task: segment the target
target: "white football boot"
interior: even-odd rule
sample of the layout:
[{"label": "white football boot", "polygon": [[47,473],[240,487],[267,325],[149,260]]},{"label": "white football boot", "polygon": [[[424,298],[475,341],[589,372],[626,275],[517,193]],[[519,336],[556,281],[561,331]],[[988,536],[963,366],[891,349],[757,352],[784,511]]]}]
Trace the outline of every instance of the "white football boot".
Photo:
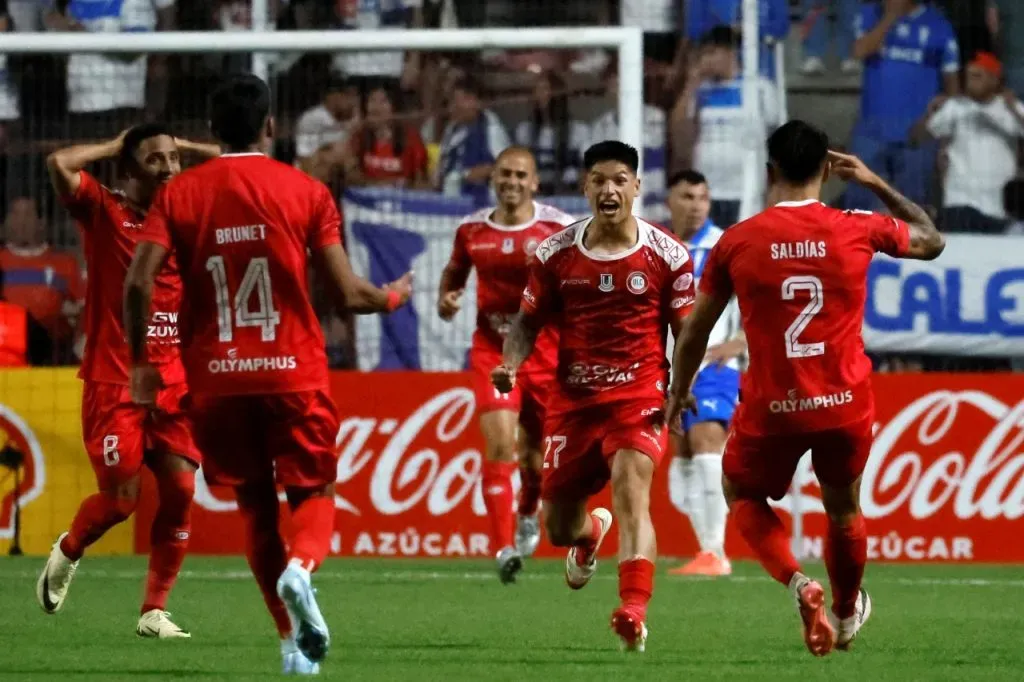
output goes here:
[{"label": "white football boot", "polygon": [[522,570],[523,566],[522,556],[516,548],[511,546],[503,548],[499,551],[496,558],[497,568],[500,580],[504,584],[510,584],[516,582],[516,575]]},{"label": "white football boot", "polygon": [[62,608],[70,585],[77,570],[79,561],[73,561],[64,555],[60,547],[62,540],[69,534],[65,532],[59,536],[53,545],[50,554],[37,582],[37,600],[44,611],[49,614],[54,614]]},{"label": "white football boot", "polygon": [[515,547],[523,557],[529,557],[533,555],[539,544],[541,535],[539,521],[539,512],[532,515],[526,515],[522,514],[518,515],[515,540]]},{"label": "white football boot", "polygon": [[136,633],[139,637],[162,639],[186,639],[191,638],[191,634],[174,623],[169,612],[157,609],[151,609],[140,616],[137,626]]},{"label": "white football boot", "polygon": [[577,562],[576,547],[570,547],[566,560],[565,578],[568,586],[572,589],[577,590],[582,588],[586,585],[596,572],[597,566],[596,554],[604,538],[610,529],[613,521],[611,512],[603,508],[595,508],[591,514],[600,523],[600,533],[593,554],[588,563],[581,565]]},{"label": "white football boot", "polygon": [[277,592],[283,601],[295,626],[293,635],[298,650],[313,663],[318,663],[326,657],[330,642],[329,631],[317,603],[310,579],[310,573],[293,560],[286,568],[277,582]]},{"label": "white football boot", "polygon": [[872,602],[867,592],[861,588],[857,598],[854,615],[840,620],[833,612],[829,611],[829,618],[836,632],[835,648],[845,651],[850,649],[853,641],[872,613]]},{"label": "white football boot", "polygon": [[311,661],[300,651],[296,643],[294,636],[281,640],[282,673],[286,675],[300,675],[309,676],[318,675],[320,671],[319,664]]}]

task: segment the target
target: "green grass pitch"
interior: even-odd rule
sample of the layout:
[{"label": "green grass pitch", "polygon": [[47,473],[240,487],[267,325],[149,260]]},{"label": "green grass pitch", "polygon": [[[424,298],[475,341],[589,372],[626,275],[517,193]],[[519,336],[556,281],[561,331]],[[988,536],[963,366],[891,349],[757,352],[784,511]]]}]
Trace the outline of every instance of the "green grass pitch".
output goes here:
[{"label": "green grass pitch", "polygon": [[[516,586],[500,586],[487,561],[330,560],[316,576],[319,599],[332,630],[332,648],[319,680],[422,682],[563,681],[810,680],[903,681],[1024,680],[1024,568],[992,566],[869,566],[866,583],[876,609],[853,651],[815,660],[802,646],[797,616],[785,589],[768,581],[754,564],[739,563],[732,579],[704,580],[671,578],[661,564],[649,616],[650,636],[646,655],[621,654],[607,624],[617,598],[614,562],[603,561],[596,578],[586,589],[575,593],[564,587],[560,561],[531,561]],[[40,558],[0,558],[0,681],[91,680],[110,682],[149,680],[264,680],[279,678],[279,649],[271,624],[243,559],[189,557],[169,607],[178,622],[194,633],[191,641],[162,642],[137,640],[134,633],[145,558],[85,558],[62,613],[47,617],[35,603],[34,586]],[[823,567],[814,565],[809,572],[824,577]]]}]

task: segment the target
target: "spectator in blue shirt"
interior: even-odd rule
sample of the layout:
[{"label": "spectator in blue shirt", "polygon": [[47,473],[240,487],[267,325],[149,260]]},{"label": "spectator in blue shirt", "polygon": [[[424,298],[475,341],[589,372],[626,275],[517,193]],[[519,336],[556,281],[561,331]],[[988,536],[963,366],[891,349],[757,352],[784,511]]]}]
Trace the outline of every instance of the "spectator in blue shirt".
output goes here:
[{"label": "spectator in blue shirt", "polygon": [[[959,49],[952,26],[938,10],[918,0],[885,0],[880,4],[865,5],[857,19],[854,55],[865,62],[860,113],[851,142],[851,151],[880,173],[911,199],[919,203],[927,203],[935,168],[935,147],[929,144],[918,146],[911,143],[910,133],[916,121],[926,113],[929,103],[942,92],[954,96],[959,90]],[[850,186],[847,196],[849,208],[878,209],[878,202],[870,192],[860,187]]]},{"label": "spectator in blue shirt", "polygon": [[481,205],[487,202],[490,196],[489,180],[495,159],[510,143],[509,136],[500,120],[494,112],[483,108],[480,97],[481,89],[475,81],[469,78],[464,78],[454,85],[450,107],[450,119],[444,131],[440,145],[438,188],[447,195],[472,195]]},{"label": "spectator in blue shirt", "polygon": [[[699,42],[711,29],[721,25],[729,26],[738,32],[742,31],[742,10],[743,0],[686,0],[685,33],[690,42]],[[785,40],[790,28],[789,12],[787,0],[758,0],[761,48],[759,56],[759,69],[762,75],[774,79],[776,74],[774,51],[774,44]]]}]

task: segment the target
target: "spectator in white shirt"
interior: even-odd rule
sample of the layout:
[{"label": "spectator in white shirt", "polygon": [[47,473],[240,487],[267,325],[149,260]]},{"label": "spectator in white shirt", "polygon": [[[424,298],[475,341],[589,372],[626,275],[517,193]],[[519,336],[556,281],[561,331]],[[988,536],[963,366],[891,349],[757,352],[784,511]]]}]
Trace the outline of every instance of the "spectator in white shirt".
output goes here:
[{"label": "spectator in white shirt", "polygon": [[1024,135],[1024,107],[1011,91],[1001,87],[1002,68],[999,60],[991,53],[978,52],[966,68],[966,95],[949,98],[940,97],[933,101],[923,122],[917,126],[918,137],[924,132],[946,142],[946,156],[948,163],[945,175],[942,223],[946,230],[996,234],[1004,231],[1007,218],[1003,202],[1003,188],[1016,174],[1018,162],[1018,142]]},{"label": "spectator in white shirt", "polygon": [[[67,86],[69,121],[68,136],[75,140],[111,137],[140,119],[144,109],[151,118],[162,115],[166,101],[166,57],[161,55],[150,57],[134,54],[72,54],[67,62]],[[174,0],[127,0],[100,2],[93,0],[69,0],[63,8],[60,0],[51,0],[44,20],[50,30],[114,33],[129,32],[148,32],[172,29],[174,22]],[[147,94],[147,72],[150,80]]]},{"label": "spectator in white shirt", "polygon": [[315,177],[325,181],[344,164],[347,148],[346,144],[350,132],[359,119],[360,99],[357,87],[346,79],[335,77],[330,80],[325,89],[321,103],[305,111],[299,118],[295,128],[296,166]]},{"label": "spectator in white shirt", "polygon": [[[19,118],[19,111],[18,94],[15,80],[8,70],[8,55],[0,53],[0,150],[5,146],[7,124]],[[0,0],[0,34],[13,31],[14,27],[7,9],[7,4],[5,0]]]},{"label": "spectator in white shirt", "polygon": [[585,123],[571,118],[564,84],[551,72],[545,72],[537,76],[532,93],[533,104],[529,117],[517,125],[514,136],[516,144],[530,149],[536,158],[540,193],[547,196],[563,193],[574,193],[579,190],[579,170],[582,165],[582,154],[588,143],[588,131]]},{"label": "spectator in white shirt", "polygon": [[672,111],[673,167],[693,167],[706,176],[715,193],[711,209],[711,220],[717,225],[726,228],[762,209],[766,182],[765,138],[781,123],[781,110],[774,84],[764,76],[758,76],[756,109],[743,107],[744,84],[739,57],[739,36],[731,27],[717,26],[706,35],[693,62],[685,87]]}]

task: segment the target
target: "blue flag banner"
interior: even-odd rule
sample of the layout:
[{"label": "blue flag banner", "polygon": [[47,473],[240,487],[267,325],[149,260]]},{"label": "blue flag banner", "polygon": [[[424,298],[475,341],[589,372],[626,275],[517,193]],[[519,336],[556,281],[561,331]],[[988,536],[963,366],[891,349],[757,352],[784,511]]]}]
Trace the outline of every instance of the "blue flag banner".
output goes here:
[{"label": "blue flag banner", "polygon": [[947,235],[947,245],[942,255],[934,261],[899,260],[881,255],[875,257],[869,271],[864,333],[866,347],[872,351],[1003,357],[1024,356],[1024,238],[1012,236]]}]

